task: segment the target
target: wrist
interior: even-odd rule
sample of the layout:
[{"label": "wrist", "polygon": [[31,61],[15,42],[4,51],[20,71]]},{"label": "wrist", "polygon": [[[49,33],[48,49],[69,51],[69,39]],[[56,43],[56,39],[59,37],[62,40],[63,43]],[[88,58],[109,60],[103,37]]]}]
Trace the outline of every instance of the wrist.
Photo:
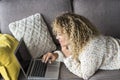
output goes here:
[{"label": "wrist", "polygon": [[57,51],[52,52],[57,54],[55,54],[57,59],[56,60],[56,61],[60,61],[63,62],[63,60],[65,57],[61,51],[57,50]]}]

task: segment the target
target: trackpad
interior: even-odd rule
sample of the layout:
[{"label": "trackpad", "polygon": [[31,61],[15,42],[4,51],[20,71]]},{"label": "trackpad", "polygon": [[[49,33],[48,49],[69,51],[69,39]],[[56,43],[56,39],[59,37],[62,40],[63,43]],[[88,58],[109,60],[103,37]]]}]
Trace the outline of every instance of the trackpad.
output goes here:
[{"label": "trackpad", "polygon": [[59,76],[60,63],[61,62],[53,62],[52,64],[48,64],[46,72],[45,77],[50,78],[58,78]]}]

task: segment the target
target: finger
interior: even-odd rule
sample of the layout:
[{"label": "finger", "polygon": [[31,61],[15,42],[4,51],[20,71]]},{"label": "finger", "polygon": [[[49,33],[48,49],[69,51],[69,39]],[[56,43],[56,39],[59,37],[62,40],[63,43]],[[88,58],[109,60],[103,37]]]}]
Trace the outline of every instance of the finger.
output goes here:
[{"label": "finger", "polygon": [[52,53],[48,53],[49,56],[48,61],[50,64],[54,61],[53,60],[54,57]]},{"label": "finger", "polygon": [[50,65],[52,62],[51,58],[49,61]]},{"label": "finger", "polygon": [[49,53],[49,51],[48,53],[44,54],[42,58],[42,60],[44,63],[49,55],[48,56]]},{"label": "finger", "polygon": [[42,61],[43,62],[45,62],[47,55],[46,53],[44,56],[43,54]]},{"label": "finger", "polygon": [[48,59],[49,61],[50,55],[47,55],[45,59],[45,63],[47,63]]}]

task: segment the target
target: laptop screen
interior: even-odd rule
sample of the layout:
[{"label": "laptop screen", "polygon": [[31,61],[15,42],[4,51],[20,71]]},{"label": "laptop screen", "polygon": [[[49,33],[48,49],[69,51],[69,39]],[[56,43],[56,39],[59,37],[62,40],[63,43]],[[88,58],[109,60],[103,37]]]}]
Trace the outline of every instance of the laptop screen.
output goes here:
[{"label": "laptop screen", "polygon": [[23,40],[22,38],[21,40],[18,47],[15,55],[16,55],[17,59],[18,60],[20,65],[24,71],[25,73],[26,74],[27,74],[28,68],[32,59],[32,58]]}]

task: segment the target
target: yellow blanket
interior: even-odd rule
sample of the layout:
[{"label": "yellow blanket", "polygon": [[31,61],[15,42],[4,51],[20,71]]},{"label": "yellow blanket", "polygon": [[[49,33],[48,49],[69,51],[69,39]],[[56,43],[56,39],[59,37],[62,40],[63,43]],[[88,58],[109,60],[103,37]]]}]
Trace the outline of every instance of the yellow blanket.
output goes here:
[{"label": "yellow blanket", "polygon": [[19,74],[20,68],[20,66],[17,61],[14,54],[16,48],[18,44],[18,42],[15,38],[10,35],[6,34],[0,34],[0,73],[4,79],[5,80],[19,80],[17,79]]}]

